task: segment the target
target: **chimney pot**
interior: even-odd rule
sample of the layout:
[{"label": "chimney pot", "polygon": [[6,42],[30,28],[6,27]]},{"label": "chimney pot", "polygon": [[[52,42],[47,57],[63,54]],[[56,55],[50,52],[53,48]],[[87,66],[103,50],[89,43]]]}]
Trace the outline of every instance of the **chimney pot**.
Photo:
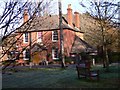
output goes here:
[{"label": "chimney pot", "polygon": [[24,15],[24,22],[28,21],[28,10],[29,9],[25,8],[24,13],[23,17]]},{"label": "chimney pot", "polygon": [[73,14],[72,13],[71,4],[68,4],[67,13],[67,17],[68,23],[70,26],[74,26],[71,24],[73,23],[72,20],[73,19],[72,16]]},{"label": "chimney pot", "polygon": [[80,21],[79,12],[74,12],[74,16],[75,26],[78,28],[80,28]]},{"label": "chimney pot", "polygon": [[72,9],[71,8],[71,4],[68,4],[68,8]]}]

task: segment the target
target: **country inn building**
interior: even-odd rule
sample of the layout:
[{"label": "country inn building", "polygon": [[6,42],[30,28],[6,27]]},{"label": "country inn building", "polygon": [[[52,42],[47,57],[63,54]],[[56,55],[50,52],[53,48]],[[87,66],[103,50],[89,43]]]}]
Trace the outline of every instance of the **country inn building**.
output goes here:
[{"label": "country inn building", "polygon": [[[19,61],[20,63],[24,63],[27,60],[29,60],[29,51],[31,51],[31,60],[34,64],[38,64],[44,60],[46,60],[49,62],[51,62],[59,59],[60,45],[60,34],[59,21],[59,17],[58,15],[54,15],[38,16],[36,14],[32,20],[27,20],[29,19],[29,15],[26,8],[25,8],[23,16],[24,17],[23,19],[25,23],[18,28],[15,33],[16,35],[15,39],[19,39],[18,40],[16,44],[17,50],[22,52],[20,56],[21,57]],[[66,57],[68,57],[72,54],[70,53],[76,53],[83,52],[89,49],[90,50],[94,49],[88,44],[88,43],[84,41],[84,33],[81,29],[80,16],[79,12],[74,12],[74,14],[73,14],[71,6],[71,4],[69,4],[67,10],[67,14],[62,16],[62,24],[64,40],[64,53]],[[23,49],[23,53],[22,51]]]}]

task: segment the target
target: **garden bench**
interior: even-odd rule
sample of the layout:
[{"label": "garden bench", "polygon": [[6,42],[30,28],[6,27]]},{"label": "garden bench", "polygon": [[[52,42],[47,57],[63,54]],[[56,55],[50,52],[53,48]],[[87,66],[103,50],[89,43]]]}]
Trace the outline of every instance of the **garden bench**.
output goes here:
[{"label": "garden bench", "polygon": [[83,66],[82,64],[80,65],[76,65],[76,66],[78,77],[79,78],[83,77],[85,78],[89,77],[87,78],[92,79],[95,77],[98,81],[99,79],[99,70],[91,70],[90,67],[86,67],[83,63]]}]

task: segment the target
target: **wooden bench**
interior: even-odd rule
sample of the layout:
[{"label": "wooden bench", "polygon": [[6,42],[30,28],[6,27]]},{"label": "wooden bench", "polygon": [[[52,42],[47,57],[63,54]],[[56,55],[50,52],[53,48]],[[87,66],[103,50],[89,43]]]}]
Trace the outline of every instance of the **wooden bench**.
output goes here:
[{"label": "wooden bench", "polygon": [[77,72],[78,76],[78,78],[85,77],[83,78],[87,78],[87,77],[92,80],[93,78],[97,78],[95,79],[99,80],[99,70],[90,70],[90,67],[85,67],[87,66],[80,64],[82,65],[76,65]]}]

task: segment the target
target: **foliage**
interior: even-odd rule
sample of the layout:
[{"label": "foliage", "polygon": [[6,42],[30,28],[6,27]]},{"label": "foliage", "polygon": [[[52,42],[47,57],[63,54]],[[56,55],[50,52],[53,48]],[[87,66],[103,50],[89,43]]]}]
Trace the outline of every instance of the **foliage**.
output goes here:
[{"label": "foliage", "polygon": [[90,60],[91,58],[88,52],[84,52],[80,53],[82,60]]},{"label": "foliage", "polygon": [[[71,64],[73,60],[69,57],[64,56],[66,57],[64,58],[65,60],[66,65],[67,64]],[[56,59],[58,60],[55,60],[52,62],[49,63],[52,64],[50,63],[54,64],[52,63],[56,64],[60,64],[61,62],[61,60],[60,59]]]},{"label": "foliage", "polygon": [[109,55],[110,63],[119,63],[120,61],[120,52],[110,52]]},{"label": "foliage", "polygon": [[[113,47],[115,48],[116,44],[117,46],[116,36],[118,37],[120,37],[116,35],[118,35],[117,32],[118,28],[117,30],[118,22],[116,25],[116,23],[118,19],[117,17],[116,19],[116,15],[117,15],[119,11],[119,7],[118,2],[114,1],[116,0],[106,1],[107,0],[97,1],[93,0],[92,2],[91,0],[87,2],[91,5],[86,5],[86,1],[85,3],[81,3],[81,7],[82,5],[87,11],[87,13],[91,14],[89,15],[93,17],[93,19],[95,19],[97,23],[97,26],[100,28],[95,29],[93,32],[95,32],[94,34],[96,34],[97,31],[97,35],[95,36],[99,36],[100,37],[95,37],[93,38],[97,40],[96,41],[98,45],[98,46],[102,46],[102,52],[103,50],[102,54],[103,66],[107,69],[105,70],[109,71],[109,64],[108,49],[112,49],[110,48]],[[119,47],[118,45],[117,48]],[[94,31],[96,30],[96,32]]]},{"label": "foliage", "polygon": [[51,57],[51,54],[49,53],[48,52],[47,57]]},{"label": "foliage", "polygon": [[[5,60],[7,61],[2,61],[2,64],[5,65],[10,64],[8,63],[12,61],[10,60]],[[15,61],[14,64],[16,63]]]},{"label": "foliage", "polygon": [[[119,63],[120,59],[119,61],[120,57],[120,52],[109,52],[109,56],[108,54],[109,58],[109,62],[110,64],[113,63]],[[103,61],[101,56],[97,55],[95,56],[94,56],[96,63],[102,63]]]},{"label": "foliage", "polygon": [[[0,29],[2,33],[2,46],[4,46],[4,48],[2,48],[3,52],[3,54],[0,58],[1,59],[6,53],[12,49],[12,48],[17,46],[18,42],[21,43],[22,41],[21,37],[22,37],[23,34],[18,35],[17,39],[16,36],[17,36],[16,29],[21,29],[19,28],[27,24],[29,26],[27,26],[24,28],[23,28],[26,32],[29,28],[30,29],[31,24],[32,24],[34,17],[35,19],[35,15],[38,16],[42,16],[44,13],[45,8],[48,7],[49,7],[50,3],[53,0],[49,1],[45,1],[41,0],[36,2],[38,3],[34,2],[30,1],[30,2],[27,0],[28,1],[20,0],[9,0],[7,1],[3,1],[1,4],[0,2],[0,6],[2,10],[0,17]],[[28,20],[23,22],[23,18],[25,14],[25,10],[27,10],[28,15],[29,14],[28,18],[29,16]],[[24,48],[28,48],[29,45],[28,45]],[[30,22],[29,25],[28,24],[28,22]],[[23,51],[22,49],[21,54]]]},{"label": "foliage", "polygon": [[71,63],[74,62],[72,59],[73,58],[67,57],[65,55],[65,63],[73,64]]},{"label": "foliage", "polygon": [[98,63],[102,63],[103,62],[101,57],[97,55],[93,58],[95,58],[95,62]]}]

